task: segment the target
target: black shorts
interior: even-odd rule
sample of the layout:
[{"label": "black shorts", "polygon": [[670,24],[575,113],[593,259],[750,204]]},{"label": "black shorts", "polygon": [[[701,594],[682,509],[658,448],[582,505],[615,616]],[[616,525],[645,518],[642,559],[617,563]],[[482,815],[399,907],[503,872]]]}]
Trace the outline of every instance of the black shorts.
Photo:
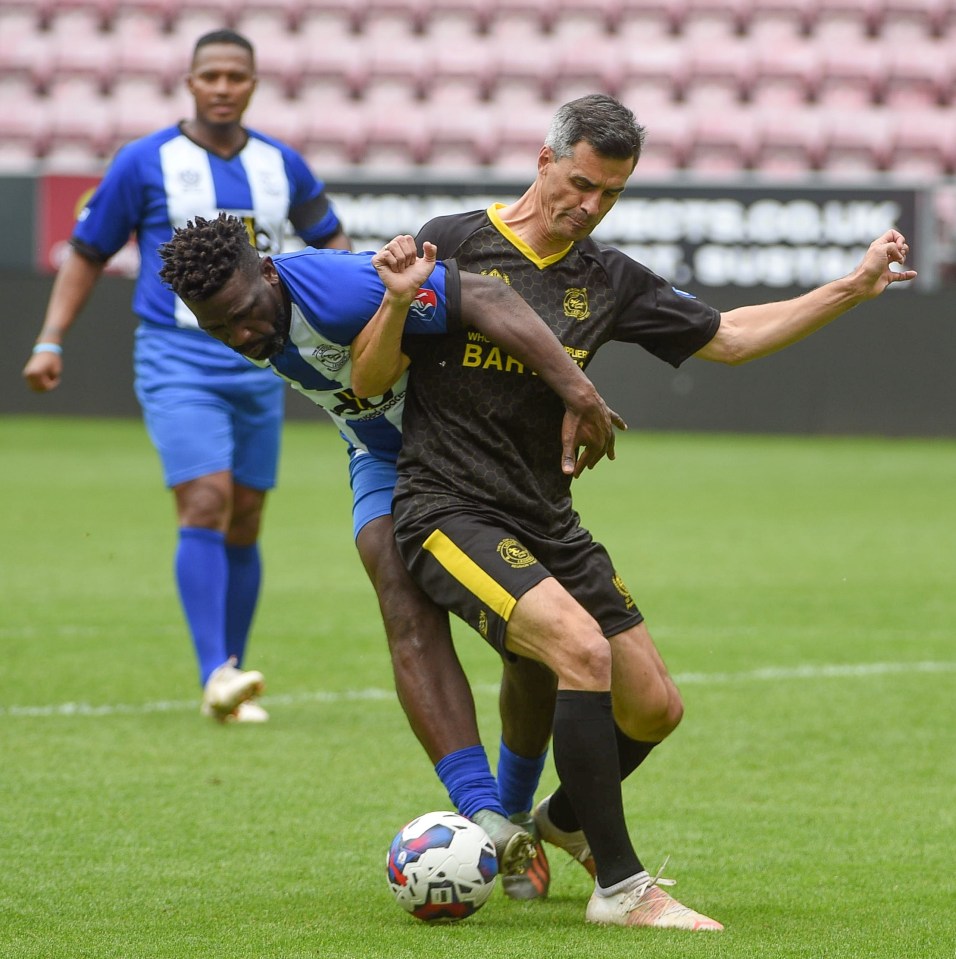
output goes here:
[{"label": "black shorts", "polygon": [[611,637],[643,621],[643,617],[603,547],[578,523],[560,541],[542,536],[493,511],[469,512],[456,508],[434,512],[420,519],[396,525],[396,540],[400,552],[414,579],[436,604],[458,615],[502,654],[511,657],[504,647],[506,626],[517,600],[527,591],[551,575],[598,621],[605,636]]}]

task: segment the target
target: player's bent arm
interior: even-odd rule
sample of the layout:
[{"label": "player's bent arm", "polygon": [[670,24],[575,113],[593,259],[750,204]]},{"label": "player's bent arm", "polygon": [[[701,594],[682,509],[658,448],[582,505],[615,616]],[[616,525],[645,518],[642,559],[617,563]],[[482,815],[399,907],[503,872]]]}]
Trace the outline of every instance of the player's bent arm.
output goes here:
[{"label": "player's bent arm", "polygon": [[[508,285],[495,278],[461,271],[461,322],[476,329],[514,358],[537,373],[563,401],[568,410],[562,433],[562,470],[578,477],[585,467],[591,468],[605,455],[614,459],[614,428],[627,429],[624,420],[608,407],[588,377],[572,359],[552,331],[533,309]],[[583,452],[576,458],[576,449],[583,446]]]},{"label": "player's bent arm", "polygon": [[437,262],[437,248],[429,242],[424,245],[423,256],[419,257],[413,236],[401,235],[394,238],[375,254],[371,261],[385,287],[382,303],[350,345],[352,364],[350,385],[353,393],[360,398],[382,395],[399,379],[411,361],[401,350],[401,341],[408,310],[421,286],[431,274]]},{"label": "player's bent arm", "polygon": [[412,297],[396,297],[387,292],[377,311],[351,344],[352,367],[350,384],[351,390],[358,399],[382,395],[402,376],[411,361],[401,350],[401,340],[405,321]]},{"label": "player's bent arm", "polygon": [[[72,249],[54,281],[41,330],[35,343],[60,345],[85,304],[103,271],[105,264],[88,258]],[[38,392],[50,391],[59,384],[62,372],[62,356],[56,352],[39,352],[31,355],[23,370],[22,375],[31,389]]]},{"label": "player's bent arm", "polygon": [[721,314],[720,324],[714,338],[694,355],[700,358],[732,365],[737,365],[772,354],[804,338],[825,326],[852,308],[879,295],[892,283],[913,280],[917,275],[915,270],[891,270],[891,263],[904,263],[908,247],[903,236],[894,230],[889,230],[870,245],[864,258],[853,272],[793,299],[737,308]]},{"label": "player's bent arm", "polygon": [[549,327],[518,293],[497,278],[461,271],[461,312],[463,325],[473,327],[517,360],[537,373],[561,398],[570,409],[578,409],[601,402],[595,387],[580,367],[575,363]]}]

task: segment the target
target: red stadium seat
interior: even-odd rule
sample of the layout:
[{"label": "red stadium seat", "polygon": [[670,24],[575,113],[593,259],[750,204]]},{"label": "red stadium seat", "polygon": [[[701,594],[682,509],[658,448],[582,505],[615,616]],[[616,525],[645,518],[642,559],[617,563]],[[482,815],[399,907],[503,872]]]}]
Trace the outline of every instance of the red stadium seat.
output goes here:
[{"label": "red stadium seat", "polygon": [[950,177],[956,174],[956,139],[950,110],[938,107],[929,107],[922,109],[910,109],[900,113],[895,127],[892,148],[892,168],[898,171],[922,168],[929,174],[942,177]]},{"label": "red stadium seat", "polygon": [[36,93],[32,80],[27,75],[0,75],[0,144],[18,145],[18,152],[29,152],[33,157],[42,154],[47,148],[51,138],[49,118],[49,98]]},{"label": "red stadium seat", "polygon": [[871,108],[865,111],[853,109],[818,110],[821,119],[824,154],[824,169],[828,172],[858,170],[869,172],[884,171],[892,166],[894,117],[891,112],[880,108]]},{"label": "red stadium seat", "polygon": [[690,121],[689,140],[685,165],[696,173],[712,175],[725,175],[729,173],[738,173],[752,169],[758,161],[759,143],[754,115],[744,108],[729,105],[721,110],[705,110],[694,113]]},{"label": "red stadium seat", "polygon": [[805,106],[802,110],[787,112],[774,109],[766,111],[751,110],[755,123],[756,150],[755,169],[765,172],[779,174],[804,173],[822,168],[825,156],[825,137],[822,119],[816,110]]},{"label": "red stadium seat", "polygon": [[690,62],[690,52],[687,46],[673,39],[663,42],[659,42],[647,47],[627,47],[621,54],[621,85],[622,89],[633,83],[642,82],[666,82],[671,87],[674,97],[679,99],[683,94],[689,80]]},{"label": "red stadium seat", "polygon": [[877,41],[864,39],[853,42],[825,42],[820,44],[821,53],[819,78],[816,89],[816,96],[822,105],[829,107],[864,108],[872,104],[882,102],[886,86],[887,72],[884,47]]},{"label": "red stadium seat", "polygon": [[98,79],[87,77],[65,76],[56,80],[50,88],[47,115],[51,140],[58,145],[69,143],[74,144],[94,155],[104,157],[110,153],[114,145],[114,107],[109,97],[102,94]]}]

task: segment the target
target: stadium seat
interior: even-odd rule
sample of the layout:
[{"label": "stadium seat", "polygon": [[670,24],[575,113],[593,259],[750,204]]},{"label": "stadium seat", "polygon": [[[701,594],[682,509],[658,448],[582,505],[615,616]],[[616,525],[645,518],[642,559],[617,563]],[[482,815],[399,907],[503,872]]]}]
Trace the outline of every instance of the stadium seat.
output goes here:
[{"label": "stadium seat", "polygon": [[865,111],[857,109],[820,109],[816,111],[821,119],[824,156],[824,168],[828,173],[853,171],[874,172],[888,170],[892,164],[894,133],[894,118],[891,112],[881,108],[873,107]]},{"label": "stadium seat", "polygon": [[638,166],[641,171],[681,170],[686,165],[692,138],[692,128],[689,116],[686,112],[669,107],[661,110],[641,109],[639,105],[630,104],[636,111],[639,120],[645,127],[645,140]]},{"label": "stadium seat", "polygon": [[722,176],[732,173],[739,173],[752,169],[758,161],[759,143],[754,115],[745,108],[729,105],[720,110],[703,110],[691,116],[685,164],[686,168],[700,174]]},{"label": "stadium seat", "polygon": [[688,97],[693,88],[706,88],[723,87],[730,96],[742,101],[748,99],[756,78],[756,65],[746,42],[732,37],[715,43],[689,43],[687,47],[686,70],[686,89]]},{"label": "stadium seat", "polygon": [[902,108],[912,106],[920,108],[933,105],[946,106],[956,103],[956,30],[948,39],[912,41],[905,47],[887,44],[886,57],[886,67],[887,73],[883,100],[889,106]]},{"label": "stadium seat", "polygon": [[62,174],[72,174],[101,175],[105,170],[109,161],[109,154],[103,154],[90,145],[80,141],[58,141],[53,139],[41,158],[41,168],[44,174],[64,173]]},{"label": "stadium seat", "polygon": [[877,29],[876,11],[873,4],[864,0],[847,0],[837,5],[821,4],[817,10],[812,27],[811,36],[815,42],[835,47],[842,45],[847,49],[866,41]]},{"label": "stadium seat", "polygon": [[303,95],[299,99],[300,115],[306,128],[306,139],[303,151],[320,175],[328,168],[354,166],[364,159],[368,138],[367,119],[360,105],[353,100],[338,98],[337,91],[326,89],[320,91],[311,87],[303,88]]},{"label": "stadium seat", "polygon": [[11,147],[10,154],[17,152],[29,152],[33,158],[45,152],[50,142],[49,113],[49,97],[36,93],[31,77],[16,75],[0,75],[0,142]]},{"label": "stadium seat", "polygon": [[430,149],[429,137],[423,107],[420,103],[414,106],[408,105],[401,109],[373,109],[364,111],[365,151],[362,160],[366,167],[398,172],[420,166],[426,162]]},{"label": "stadium seat", "polygon": [[101,28],[97,13],[82,9],[57,10],[45,35],[52,57],[53,77],[58,79],[72,77],[95,80],[101,92],[106,92],[111,88],[118,70],[118,52],[113,34]]},{"label": "stadium seat", "polygon": [[493,44],[510,51],[513,56],[520,50],[519,56],[523,59],[524,43],[532,44],[550,29],[554,12],[548,0],[516,0],[516,2],[500,2],[495,4],[486,26],[487,39]]},{"label": "stadium seat", "polygon": [[854,41],[833,42],[829,40],[820,44],[820,67],[815,95],[821,105],[831,108],[864,108],[882,102],[886,85],[886,75],[885,50],[877,40],[862,39]]},{"label": "stadium seat", "polygon": [[429,15],[424,26],[423,37],[428,49],[434,53],[440,50],[447,45],[460,46],[465,44],[479,42],[482,28],[482,22],[476,11],[468,7],[458,5],[450,7],[439,5]]},{"label": "stadium seat", "polygon": [[37,154],[31,142],[12,140],[0,136],[0,174],[8,175],[21,174],[37,169],[41,159]]},{"label": "stadium seat", "polygon": [[669,39],[664,42],[659,42],[647,47],[638,46],[627,46],[621,53],[621,85],[622,89],[633,83],[642,82],[665,82],[670,85],[675,99],[681,99],[689,79],[689,52],[687,47],[674,39]]},{"label": "stadium seat", "polygon": [[745,22],[745,33],[752,51],[762,48],[771,49],[778,43],[790,44],[799,40],[803,34],[805,20],[802,9],[797,3],[778,3],[770,4],[756,3],[749,12]]},{"label": "stadium seat", "polygon": [[881,21],[880,26],[881,32],[899,22],[919,25],[926,36],[944,37],[951,28],[956,25],[956,8],[950,0],[880,0]]},{"label": "stadium seat", "polygon": [[189,68],[189,63],[195,38],[191,40],[159,31],[157,22],[147,14],[141,12],[133,13],[120,10],[114,22],[114,45],[117,69],[114,84],[128,78],[148,79],[168,95],[181,89]]},{"label": "stadium seat", "polygon": [[303,101],[287,95],[285,85],[281,80],[261,78],[244,119],[245,124],[266,134],[280,138],[297,149],[302,149],[307,141],[309,133],[309,125],[304,115],[305,110]]},{"label": "stadium seat", "polygon": [[51,86],[48,97],[47,116],[51,141],[56,145],[73,144],[93,155],[103,157],[107,156],[113,148],[115,138],[113,114],[114,108],[110,98],[103,94],[98,80],[94,77],[65,76],[55,80]]},{"label": "stadium seat", "polygon": [[342,36],[334,44],[310,40],[305,30],[311,29],[310,20],[305,18],[295,48],[301,59],[298,69],[301,73],[299,91],[305,91],[316,79],[328,84],[337,84],[342,91],[352,96],[359,96],[368,77],[368,63],[358,35]]},{"label": "stadium seat", "polygon": [[956,172],[956,135],[954,131],[950,111],[939,107],[929,107],[921,109],[914,108],[899,113],[894,130],[892,146],[892,170],[897,171],[912,171],[921,168],[932,175],[942,177],[952,177]]},{"label": "stadium seat", "polygon": [[418,35],[422,33],[428,10],[417,0],[365,0],[364,14],[358,26],[358,31],[366,41],[380,45],[388,43],[395,47],[411,41]]},{"label": "stadium seat", "polygon": [[39,29],[37,18],[32,11],[15,10],[10,12],[4,11],[0,39],[0,75],[7,76],[14,75],[29,79],[34,91],[42,92],[47,89],[53,77],[55,65],[54,51],[46,34]]},{"label": "stadium seat", "polygon": [[173,124],[192,115],[192,105],[184,87],[179,94],[166,95],[159,84],[153,78],[129,76],[119,79],[111,94],[115,134],[118,143],[123,143],[156,130]]},{"label": "stadium seat", "polygon": [[545,38],[540,35],[536,37],[526,37],[521,42],[522,56],[514,56],[514,49],[496,42],[486,43],[489,86],[489,95],[506,105],[510,98],[525,99],[528,95],[533,99],[537,97],[548,99],[552,98],[554,83],[557,77],[558,63]]},{"label": "stadium seat", "polygon": [[488,166],[494,161],[498,151],[498,141],[493,119],[494,106],[487,103],[461,103],[459,107],[436,98],[427,107],[425,130],[426,161],[429,166],[446,170],[465,171]]},{"label": "stadium seat", "polygon": [[656,44],[670,42],[673,36],[672,18],[666,5],[655,4],[647,7],[635,6],[622,8],[612,32],[613,38],[625,48],[645,49],[653,48]]},{"label": "stadium seat", "polygon": [[620,0],[619,27],[634,18],[641,19],[662,19],[668,24],[668,33],[672,35],[680,32],[686,15],[687,5],[687,0]]},{"label": "stadium seat", "polygon": [[751,113],[755,121],[756,152],[755,167],[758,171],[782,175],[803,173],[819,170],[823,165],[825,154],[825,139],[822,119],[818,112],[805,106],[802,110],[789,112],[770,110],[758,112],[751,108]]},{"label": "stadium seat", "polygon": [[544,88],[549,98],[557,102],[564,102],[583,93],[602,92],[617,96],[625,78],[625,67],[621,55],[622,45],[615,37],[605,34],[599,34],[579,45],[567,43],[557,44],[551,60],[555,70]]},{"label": "stadium seat", "polygon": [[745,30],[748,14],[748,4],[742,0],[686,0],[682,21],[679,27],[679,34],[684,40],[692,42],[719,43],[728,42]]},{"label": "stadium seat", "polygon": [[[275,17],[283,22],[287,30],[294,31],[298,29],[307,9],[311,6],[309,0],[235,0],[235,7],[236,27],[245,33],[241,25],[249,19],[261,15],[265,17]],[[249,39],[256,43],[255,38],[250,35]]]},{"label": "stadium seat", "polygon": [[556,4],[549,32],[551,43],[558,49],[565,45],[586,47],[600,42],[607,38],[616,19],[604,3],[587,4],[581,0],[577,3],[566,0],[561,4]]},{"label": "stadium seat", "polygon": [[821,51],[814,45],[802,39],[790,45],[782,44],[772,48],[758,48],[752,59],[754,70],[752,98],[760,97],[763,86],[785,86],[802,92],[802,100],[811,101],[816,97],[821,71]]}]

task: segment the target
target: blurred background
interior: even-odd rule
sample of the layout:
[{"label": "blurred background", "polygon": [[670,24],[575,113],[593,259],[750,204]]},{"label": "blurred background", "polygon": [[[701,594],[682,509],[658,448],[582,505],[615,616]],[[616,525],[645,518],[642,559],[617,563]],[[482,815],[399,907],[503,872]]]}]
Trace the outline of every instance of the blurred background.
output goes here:
[{"label": "blurred background", "polygon": [[[8,314],[8,348],[0,365],[0,411],[138,415],[130,384],[130,279],[138,266],[132,247],[117,256],[87,309],[96,319],[79,323],[69,342],[69,377],[55,394],[35,398],[18,381],[74,217],[119,145],[191,114],[184,78],[193,44],[205,31],[227,25],[244,33],[256,48],[259,83],[245,122],[296,146],[326,182],[358,249],[373,248],[397,232],[415,232],[430,216],[516,197],[533,177],[537,153],[555,107],[580,94],[604,90],[623,100],[647,128],[647,146],[627,192],[598,234],[721,309],[796,293],[851,270],[870,240],[892,225],[906,232],[920,280],[859,309],[802,345],[737,372],[692,363],[676,372],[627,347],[604,352],[590,370],[633,425],[648,428],[955,436],[953,294],[956,275],[956,4],[939,0],[59,0],[0,0],[0,273]],[[312,415],[293,400],[289,415]]]}]

